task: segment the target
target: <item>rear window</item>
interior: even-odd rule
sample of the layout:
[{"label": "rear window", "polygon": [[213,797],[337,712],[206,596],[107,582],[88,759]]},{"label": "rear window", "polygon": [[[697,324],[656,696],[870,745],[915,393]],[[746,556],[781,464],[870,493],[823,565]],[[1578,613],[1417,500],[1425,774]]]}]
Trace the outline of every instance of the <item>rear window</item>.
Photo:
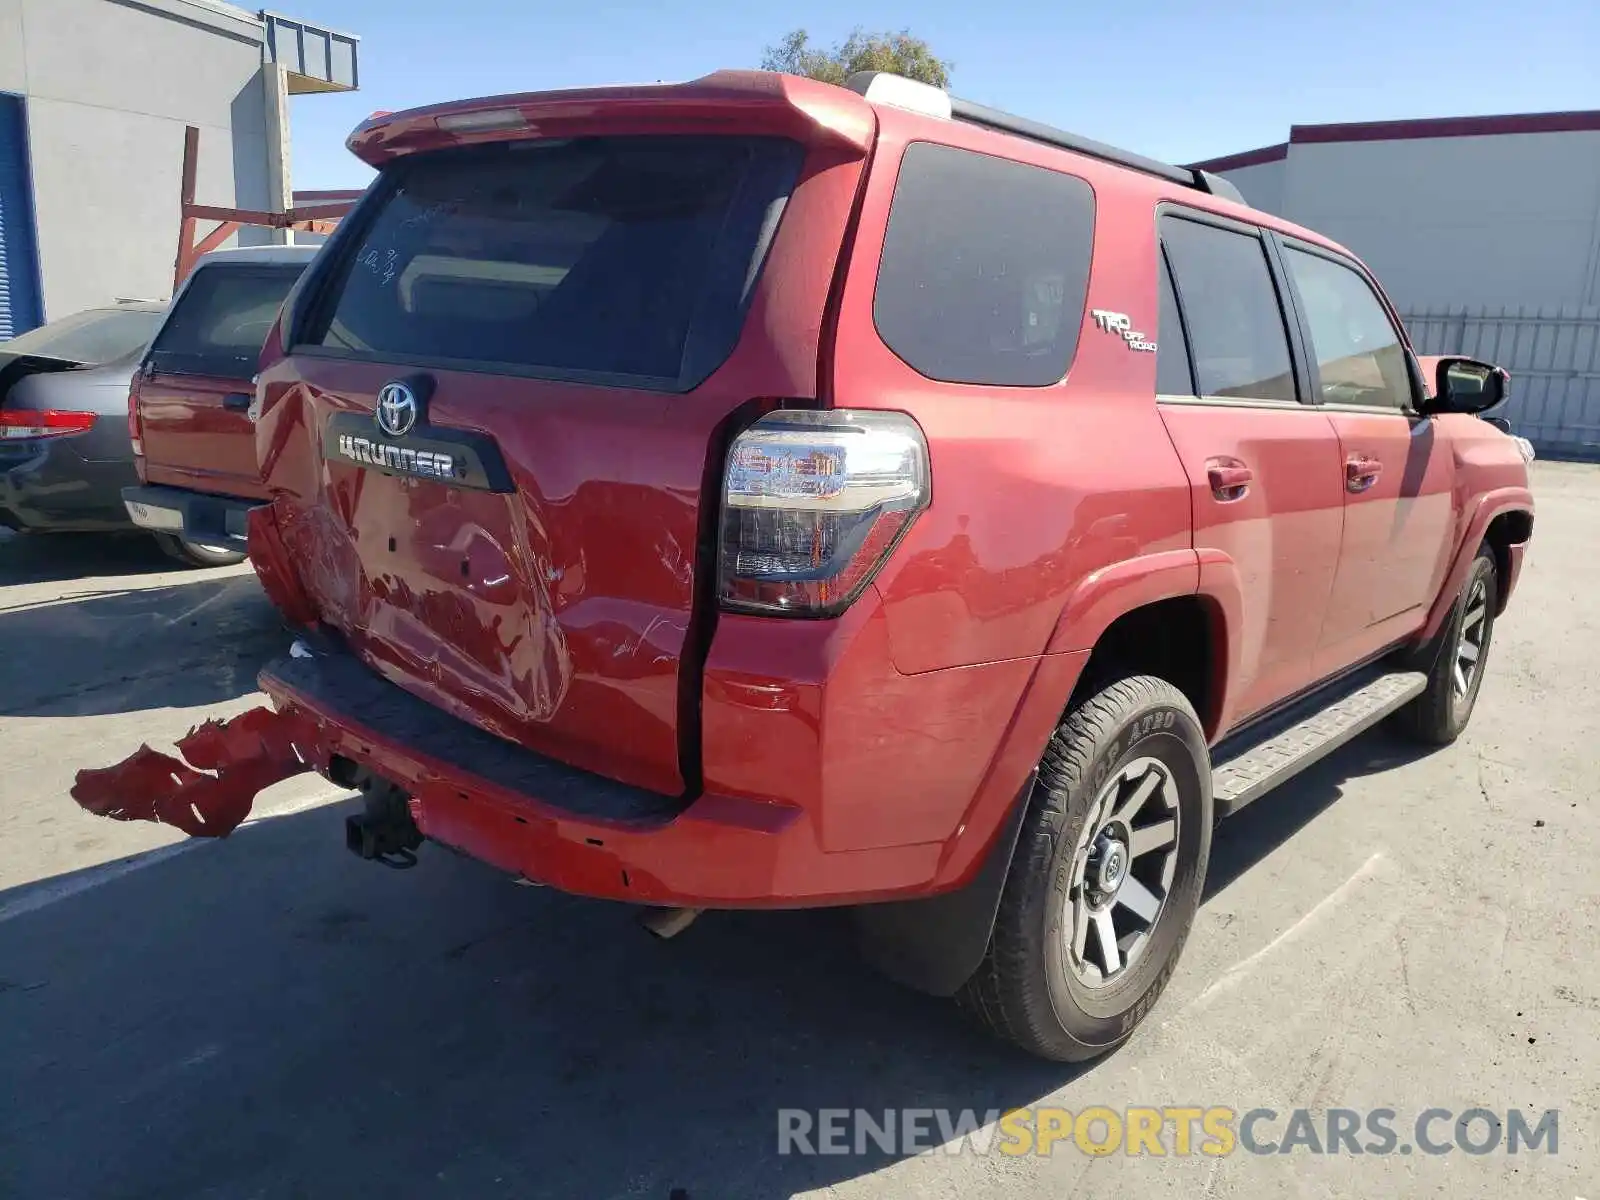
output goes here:
[{"label": "rear window", "polygon": [[1042,387],[1062,380],[1076,350],[1093,247],[1094,197],[1090,184],[1076,177],[975,152],[927,143],[912,143],[903,155],[885,236],[874,301],[874,318],[881,338],[905,362],[926,377],[947,382]]},{"label": "rear window", "polygon": [[800,168],[801,148],[781,139],[728,136],[643,136],[520,141],[490,148],[415,155],[390,168],[387,197],[348,242],[298,340],[336,354],[581,379],[606,379],[681,390],[697,385],[731,353],[770,237]]},{"label": "rear window", "polygon": [[184,289],[152,347],[152,366],[161,372],[249,378],[256,372],[263,344],[285,298],[304,267],[300,264],[272,265],[262,264],[240,265],[215,264],[200,267]]},{"label": "rear window", "polygon": [[0,352],[45,356],[83,364],[102,364],[114,362],[142,351],[156,331],[164,309],[129,308],[85,310],[0,343]]}]

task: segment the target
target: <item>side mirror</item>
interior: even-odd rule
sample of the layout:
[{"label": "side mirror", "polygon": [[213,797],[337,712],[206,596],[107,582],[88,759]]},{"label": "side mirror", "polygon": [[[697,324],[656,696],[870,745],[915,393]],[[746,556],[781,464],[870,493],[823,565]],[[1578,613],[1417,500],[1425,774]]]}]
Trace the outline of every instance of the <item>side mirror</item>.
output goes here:
[{"label": "side mirror", "polygon": [[1424,412],[1428,414],[1451,413],[1480,413],[1493,408],[1504,400],[1508,391],[1509,375],[1504,369],[1482,361],[1454,356],[1437,359],[1433,395],[1425,400]]}]

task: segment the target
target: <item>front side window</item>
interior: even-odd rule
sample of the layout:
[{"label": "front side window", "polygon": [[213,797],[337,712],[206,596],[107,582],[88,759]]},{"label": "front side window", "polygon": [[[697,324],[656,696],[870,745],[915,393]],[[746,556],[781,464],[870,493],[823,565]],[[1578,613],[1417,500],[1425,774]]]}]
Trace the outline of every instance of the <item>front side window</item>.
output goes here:
[{"label": "front side window", "polygon": [[1204,396],[1290,401],[1297,400],[1286,326],[1263,246],[1259,237],[1169,216],[1162,221],[1161,230],[1190,339],[1199,393]]},{"label": "front side window", "polygon": [[1047,169],[933,143],[912,143],[902,157],[885,236],[874,298],[874,320],[882,341],[922,376],[946,382],[1010,386],[1044,386],[1060,382],[1072,361],[1082,321],[1094,236],[1094,194],[1085,180]]},{"label": "front side window", "polygon": [[1320,379],[1320,397],[1324,402],[1402,410],[1411,402],[1411,385],[1404,346],[1388,316],[1365,279],[1353,269],[1325,257],[1289,247],[1285,255],[1305,312]]},{"label": "front side window", "polygon": [[731,353],[766,246],[798,173],[802,148],[787,140],[740,136],[596,137],[518,141],[477,150],[420,154],[394,165],[388,194],[334,274],[302,340],[342,355],[410,359],[564,376],[624,376],[666,388],[693,386]]}]

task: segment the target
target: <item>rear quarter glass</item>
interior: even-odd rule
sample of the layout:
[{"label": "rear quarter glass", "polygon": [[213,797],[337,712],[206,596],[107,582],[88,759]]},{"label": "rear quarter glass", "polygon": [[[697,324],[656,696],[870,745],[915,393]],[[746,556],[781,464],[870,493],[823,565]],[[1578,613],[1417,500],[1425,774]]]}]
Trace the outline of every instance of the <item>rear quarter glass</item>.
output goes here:
[{"label": "rear quarter glass", "polygon": [[1048,386],[1063,379],[1076,351],[1094,243],[1095,201],[1091,185],[1076,176],[973,151],[924,142],[912,142],[902,156],[886,230],[874,297],[873,318],[883,342],[919,374],[943,382],[1005,386]]},{"label": "rear quarter glass", "polygon": [[296,349],[340,356],[576,381],[612,382],[683,392],[702,381],[732,353],[766,251],[804,160],[800,144],[771,137],[651,135],[525,141],[412,155],[387,168],[374,200],[316,280],[292,339]]}]

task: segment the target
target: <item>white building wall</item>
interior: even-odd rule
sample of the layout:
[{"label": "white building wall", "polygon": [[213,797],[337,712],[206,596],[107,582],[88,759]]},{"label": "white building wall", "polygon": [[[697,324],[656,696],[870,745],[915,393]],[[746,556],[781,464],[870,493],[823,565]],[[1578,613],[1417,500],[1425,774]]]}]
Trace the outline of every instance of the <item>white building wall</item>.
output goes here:
[{"label": "white building wall", "polygon": [[1239,188],[1247,203],[1256,208],[1273,214],[1284,215],[1284,200],[1287,170],[1286,159],[1279,160],[1247,166],[1218,173]]},{"label": "white building wall", "polygon": [[197,197],[203,204],[269,209],[269,149],[262,79],[262,27],[249,12],[192,0],[0,0],[0,90],[23,95],[26,106],[35,216],[46,320],[125,296],[160,298],[171,294],[179,225],[180,182],[185,125],[201,128]]},{"label": "white building wall", "polygon": [[1460,305],[1557,305],[1594,303],[1596,256],[1600,249],[1600,131],[1594,131],[1292,145],[1287,159],[1283,213],[1293,220],[1347,245],[1366,261],[1402,309]]},{"label": "white building wall", "polygon": [[1448,307],[1600,304],[1600,130],[1371,141],[1291,143],[1285,160],[1223,172],[1253,204],[1311,228],[1349,247],[1369,264],[1402,310]]}]

